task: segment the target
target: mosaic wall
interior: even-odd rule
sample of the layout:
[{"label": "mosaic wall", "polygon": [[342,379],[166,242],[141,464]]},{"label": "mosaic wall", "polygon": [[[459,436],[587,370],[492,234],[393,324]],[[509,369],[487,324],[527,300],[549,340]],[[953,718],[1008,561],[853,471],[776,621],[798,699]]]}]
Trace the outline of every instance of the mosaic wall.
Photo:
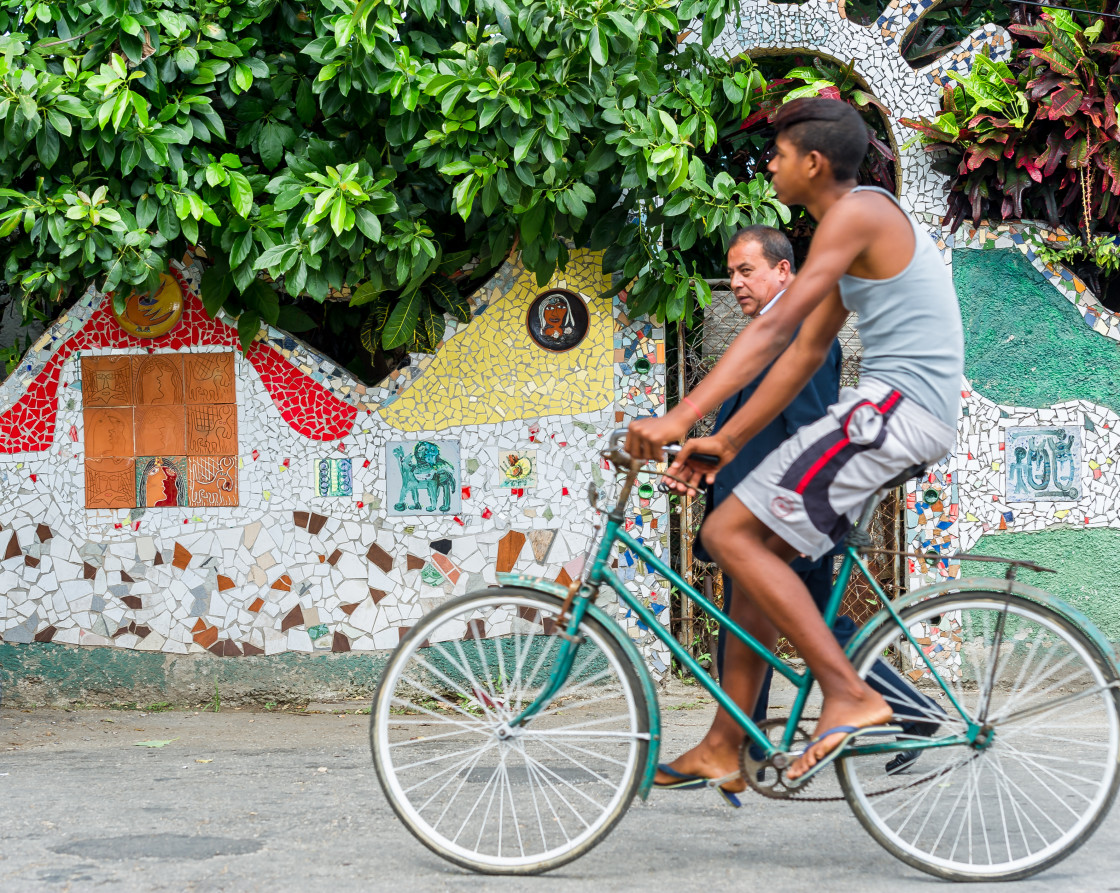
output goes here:
[{"label": "mosaic wall", "polygon": [[[1115,460],[1120,444],[1120,403],[1105,389],[1093,387],[1093,370],[1112,383],[1119,358],[1120,322],[1115,314],[1100,306],[1082,281],[1063,268],[1050,268],[1036,256],[1036,245],[1068,239],[1068,234],[1024,221],[976,228],[967,224],[944,240],[955,261],[964,263],[963,251],[1017,251],[1054,291],[1070,326],[1085,327],[1054,338],[1051,333],[1035,331],[1038,359],[1007,360],[1003,376],[1013,380],[1025,363],[1035,364],[1021,371],[1036,384],[1035,407],[997,402],[974,387],[967,377],[962,383],[962,412],[955,451],[930,471],[923,483],[908,494],[906,520],[910,548],[925,556],[909,560],[910,588],[963,576],[961,563],[948,556],[974,548],[983,536],[1030,533],[1046,537],[1070,529],[1083,531],[1120,527],[1120,475]],[[1078,606],[1102,626],[1116,605],[1110,592],[1101,592]],[[933,637],[920,644],[935,661],[959,662],[958,656]],[[1069,355],[1060,358],[1058,374],[1046,365],[1048,346],[1056,341]],[[1002,574],[1002,566],[972,567],[965,574]],[[1007,348],[1024,333],[1009,330],[1006,323],[1002,343]],[[1067,389],[1087,396],[1046,404]],[[1033,559],[1066,570],[1043,551],[1034,551]],[[1054,577],[1027,581],[1052,589]],[[998,541],[978,551],[1000,554]],[[1022,315],[1038,314],[1038,306],[1021,308]],[[1006,289],[1008,282],[994,282],[992,288]],[[913,674],[921,675],[915,654]],[[1001,307],[992,316],[1006,319]],[[966,354],[971,334],[966,324]]]},{"label": "mosaic wall", "polygon": [[[592,526],[586,486],[605,477],[598,453],[605,432],[664,405],[664,331],[625,316],[625,295],[609,300],[598,253],[575,251],[567,270],[543,288],[513,259],[471,297],[472,319],[465,324],[449,320],[444,341],[433,355],[416,356],[376,386],[368,386],[284,332],[265,327],[246,355],[238,351],[236,327],[207,318],[196,295],[200,267],[187,258],[173,267],[183,295],[181,323],[162,336],[142,340],[121,325],[106,298],[92,291],[47,331],[0,390],[0,634],[9,643],[46,642],[225,656],[391,648],[418,617],[452,595],[494,584],[497,573],[514,571],[566,582],[579,575]],[[658,552],[667,541],[667,503],[657,494],[636,502],[629,524]],[[629,553],[618,555],[619,570],[667,622],[666,592]],[[620,618],[660,676],[668,657],[634,618]]]},{"label": "mosaic wall", "polygon": [[[979,50],[986,46],[992,58],[1001,59],[1010,55],[1011,37],[1004,29],[990,24],[976,31],[960,45],[924,68],[913,70],[899,51],[903,39],[933,5],[935,0],[892,0],[877,21],[865,27],[845,18],[843,0],[812,0],[799,4],[769,2],[765,0],[744,0],[740,4],[741,21],[737,27],[729,25],[712,43],[711,53],[731,59],[745,55],[808,52],[845,64],[854,60],[855,71],[890,112],[886,122],[899,160],[899,193],[903,205],[933,227],[945,215],[944,178],[932,170],[930,157],[920,145],[906,146],[914,132],[899,123],[900,118],[932,117],[940,112],[940,92],[950,70],[967,71]],[[692,22],[683,43],[700,41],[699,22]]]}]

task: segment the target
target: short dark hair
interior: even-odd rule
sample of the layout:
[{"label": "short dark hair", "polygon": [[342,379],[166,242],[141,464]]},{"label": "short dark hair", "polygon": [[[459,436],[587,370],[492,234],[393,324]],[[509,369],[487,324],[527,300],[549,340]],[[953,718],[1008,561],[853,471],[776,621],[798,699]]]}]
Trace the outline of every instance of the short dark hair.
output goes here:
[{"label": "short dark hair", "polygon": [[773,122],[777,134],[785,136],[802,155],[816,150],[830,162],[834,178],[838,181],[855,180],[869,146],[868,127],[858,112],[844,101],[820,97],[812,97],[791,101],[780,108]]},{"label": "short dark hair", "polygon": [[729,245],[729,249],[740,242],[753,242],[759,245],[762,255],[771,267],[775,267],[783,260],[788,262],[792,271],[794,271],[795,263],[793,248],[788,238],[780,231],[772,227],[761,225],[751,225],[738,230],[733,236]]}]

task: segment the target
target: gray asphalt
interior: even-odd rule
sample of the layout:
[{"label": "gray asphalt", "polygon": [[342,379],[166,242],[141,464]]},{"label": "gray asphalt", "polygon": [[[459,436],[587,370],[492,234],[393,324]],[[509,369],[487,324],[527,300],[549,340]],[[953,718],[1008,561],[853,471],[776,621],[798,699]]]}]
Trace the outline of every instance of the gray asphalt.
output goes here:
[{"label": "gray asphalt", "polygon": [[[244,710],[147,712],[142,710],[0,710],[0,890],[27,893],[64,890],[179,891],[347,891],[356,890],[573,891],[590,886],[610,891],[765,889],[777,893],[871,893],[937,889],[946,885],[895,860],[868,837],[843,803],[782,803],[748,795],[743,810],[729,810],[710,792],[655,792],[647,804],[636,803],[610,837],[584,858],[542,878],[478,877],[444,862],[417,843],[397,821],[383,798],[368,757],[367,716],[355,714],[358,704],[340,706],[312,705],[306,713]],[[1084,849],[1048,872],[1012,886],[1017,891],[1120,891],[1120,812],[1114,812]],[[667,755],[674,755],[698,738],[710,719],[712,706],[692,689],[678,686],[663,700]],[[1009,885],[975,884],[969,890],[1009,890]],[[836,791],[831,780],[821,780],[813,793]],[[160,747],[136,746],[141,741],[169,742]]]}]

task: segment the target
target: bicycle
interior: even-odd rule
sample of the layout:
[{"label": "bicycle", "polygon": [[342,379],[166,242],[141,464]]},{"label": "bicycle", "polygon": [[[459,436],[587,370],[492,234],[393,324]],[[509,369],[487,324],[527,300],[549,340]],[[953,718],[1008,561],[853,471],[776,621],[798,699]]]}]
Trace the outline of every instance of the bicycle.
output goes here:
[{"label": "bicycle", "polygon": [[[813,676],[776,658],[625,529],[625,512],[639,473],[657,473],[620,450],[625,431],[615,431],[605,452],[622,483],[601,535],[592,538],[582,576],[569,587],[515,574],[499,575],[500,586],[453,598],[427,615],[403,638],[387,665],[371,709],[371,748],[379,782],[398,817],[427,848],[462,867],[493,874],[533,874],[556,868],[588,852],[612,830],[636,796],[647,798],[658,763],[660,723],[656,692],[639,652],[623,628],[593,602],[605,584],[744,729],[740,768],[750,788],[769,797],[797,798],[803,787],[785,780],[784,771],[810,736],[802,725]],[[947,580],[890,601],[861,558],[873,550],[866,529],[879,496],[870,499],[847,540],[825,619],[834,624],[849,577],[858,571],[882,605],[846,648],[861,678],[884,678],[885,656],[902,657],[912,687],[891,701],[900,730],[894,736],[855,739],[835,762],[844,799],[873,838],[896,857],[922,871],[951,880],[1007,880],[1028,877],[1064,859],[1089,837],[1107,814],[1120,782],[1120,677],[1112,647],[1084,616],[1043,591],[1016,581],[1017,570],[1048,571],[1030,562],[964,554],[956,557],[1007,564],[1006,576]],[[651,567],[793,683],[797,692],[788,718],[754,725],[609,566],[620,546]],[[907,752],[922,758],[919,770],[888,773],[883,760]],[[923,470],[912,469],[884,486],[887,490]]]}]

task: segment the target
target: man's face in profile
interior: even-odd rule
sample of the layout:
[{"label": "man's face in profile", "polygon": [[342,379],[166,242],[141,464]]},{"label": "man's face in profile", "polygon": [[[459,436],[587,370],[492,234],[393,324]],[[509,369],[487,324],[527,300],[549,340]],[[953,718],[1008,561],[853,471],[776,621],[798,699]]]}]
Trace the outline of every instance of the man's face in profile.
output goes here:
[{"label": "man's face in profile", "polygon": [[759,243],[751,238],[735,243],[728,252],[727,263],[731,289],[746,316],[754,318],[785,286],[783,265],[771,266],[763,254]]}]

